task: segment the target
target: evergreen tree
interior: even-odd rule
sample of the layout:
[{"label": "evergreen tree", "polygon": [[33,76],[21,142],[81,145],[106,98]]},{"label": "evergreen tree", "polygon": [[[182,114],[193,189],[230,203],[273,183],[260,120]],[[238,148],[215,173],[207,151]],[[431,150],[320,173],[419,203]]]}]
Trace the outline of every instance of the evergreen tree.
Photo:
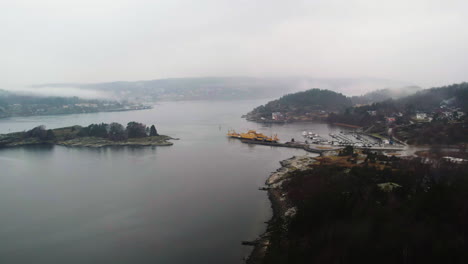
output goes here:
[{"label": "evergreen tree", "polygon": [[156,129],[154,125],[152,125],[150,129],[150,136],[157,136],[160,134],[158,134]]},{"label": "evergreen tree", "polygon": [[109,124],[102,123],[100,124],[92,124],[88,126],[89,130],[89,136],[94,137],[98,137],[107,138],[108,136],[108,131],[107,133],[108,125]]}]

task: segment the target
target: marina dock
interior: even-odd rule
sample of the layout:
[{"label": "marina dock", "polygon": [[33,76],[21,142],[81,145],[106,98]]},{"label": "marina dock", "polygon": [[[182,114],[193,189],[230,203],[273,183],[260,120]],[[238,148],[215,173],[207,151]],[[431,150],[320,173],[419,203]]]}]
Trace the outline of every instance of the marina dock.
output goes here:
[{"label": "marina dock", "polygon": [[[329,151],[337,151],[345,147],[344,146],[336,147],[319,148],[323,146],[318,145],[314,145],[304,144],[289,142],[285,143],[273,142],[268,142],[248,140],[241,140],[241,142],[246,144],[261,145],[279,147],[294,148],[299,149],[303,149],[308,152],[320,154]],[[357,149],[366,149],[378,151],[400,151],[404,150],[404,147],[394,146],[390,146],[382,147],[374,146],[372,147],[354,147]]]},{"label": "marina dock", "polygon": [[[231,129],[228,133],[229,137],[238,139],[244,144],[291,148],[302,149],[308,152],[320,154],[325,152],[338,151],[347,146],[352,146],[356,149],[366,149],[378,151],[401,151],[405,149],[404,144],[385,144],[382,139],[363,133],[355,132],[351,132],[331,134],[328,135],[330,139],[325,138],[315,133],[303,131],[302,135],[307,139],[305,142],[294,141],[281,143],[276,135],[269,137],[257,132],[254,130],[249,130],[248,133],[237,133]],[[307,142],[309,139],[312,142]]]},{"label": "marina dock", "polygon": [[306,151],[314,153],[320,154],[326,151],[331,151],[336,150],[342,148],[332,149],[320,149],[314,148],[306,144],[301,144],[289,142],[285,143],[273,142],[255,141],[251,140],[241,140],[241,142],[247,144],[262,145],[280,147],[292,148],[303,149]]}]

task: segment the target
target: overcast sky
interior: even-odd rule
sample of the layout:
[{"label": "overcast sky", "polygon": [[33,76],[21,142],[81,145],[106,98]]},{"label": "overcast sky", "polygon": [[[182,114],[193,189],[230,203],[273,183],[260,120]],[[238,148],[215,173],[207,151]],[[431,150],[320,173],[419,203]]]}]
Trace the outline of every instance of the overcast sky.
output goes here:
[{"label": "overcast sky", "polygon": [[214,76],[272,76],[305,75],[313,77],[370,77],[394,79],[429,86],[468,81],[468,1],[438,0],[342,0],[277,1],[271,0],[170,0],[165,1],[117,0],[46,0],[42,1],[0,0],[0,88],[10,88],[34,84],[64,82],[94,82],[124,80],[142,80],[175,77]]}]

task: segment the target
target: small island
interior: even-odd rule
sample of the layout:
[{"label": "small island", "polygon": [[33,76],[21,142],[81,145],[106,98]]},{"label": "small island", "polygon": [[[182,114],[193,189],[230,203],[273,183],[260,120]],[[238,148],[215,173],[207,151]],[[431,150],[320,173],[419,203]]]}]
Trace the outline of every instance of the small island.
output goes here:
[{"label": "small island", "polygon": [[59,145],[71,147],[90,147],[97,148],[109,146],[169,146],[174,144],[168,140],[175,139],[165,135],[160,135],[157,131],[155,126],[148,127],[144,124],[136,122],[129,122],[126,127],[116,122],[108,124],[104,123],[98,124],[92,124],[86,127],[78,126],[79,125],[53,129],[46,129],[45,126],[38,126],[28,131],[18,132],[0,135],[0,148],[34,145],[40,145],[44,144],[51,145]]}]

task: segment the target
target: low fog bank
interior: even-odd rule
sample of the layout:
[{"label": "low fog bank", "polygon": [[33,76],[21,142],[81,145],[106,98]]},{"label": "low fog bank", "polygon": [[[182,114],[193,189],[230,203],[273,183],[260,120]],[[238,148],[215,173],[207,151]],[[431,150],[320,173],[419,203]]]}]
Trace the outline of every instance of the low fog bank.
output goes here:
[{"label": "low fog bank", "polygon": [[414,85],[407,82],[374,78],[315,78],[298,76],[300,77],[209,77],[187,78],[176,78],[138,81],[121,81],[85,84],[75,83],[65,83],[37,85],[20,90],[42,96],[76,96],[82,98],[122,100],[153,101],[196,100],[225,100],[270,98],[282,96],[286,94],[307,90],[313,88],[326,89],[341,93],[347,96],[358,96],[373,91],[388,88],[400,88]]},{"label": "low fog bank", "polygon": [[358,96],[366,94],[375,91],[383,89],[399,90],[409,86],[413,86],[416,84],[408,82],[396,80],[373,78],[304,78],[299,81],[300,84],[295,92],[307,90],[313,88],[325,89],[341,93],[347,96]]},{"label": "low fog bank", "polygon": [[77,97],[83,99],[92,99],[113,100],[117,99],[113,94],[108,92],[89,89],[82,89],[78,87],[66,86],[55,87],[45,86],[40,87],[29,87],[13,89],[7,90],[10,92],[19,95],[31,96],[44,97]]}]

